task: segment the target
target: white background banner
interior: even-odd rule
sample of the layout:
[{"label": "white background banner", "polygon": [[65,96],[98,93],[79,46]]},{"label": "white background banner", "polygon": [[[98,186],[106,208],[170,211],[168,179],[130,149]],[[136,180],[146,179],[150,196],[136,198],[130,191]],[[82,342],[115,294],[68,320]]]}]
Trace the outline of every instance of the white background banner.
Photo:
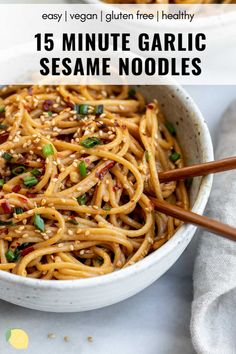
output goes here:
[{"label": "white background banner", "polygon": [[102,5],[86,5],[82,4],[70,5],[21,5],[0,5],[1,20],[0,25],[0,84],[30,84],[34,83],[56,84],[60,83],[67,84],[87,83],[92,84],[167,84],[173,81],[183,84],[212,84],[216,85],[231,84],[236,84],[236,5],[230,5],[126,5],[114,6],[100,3]]}]

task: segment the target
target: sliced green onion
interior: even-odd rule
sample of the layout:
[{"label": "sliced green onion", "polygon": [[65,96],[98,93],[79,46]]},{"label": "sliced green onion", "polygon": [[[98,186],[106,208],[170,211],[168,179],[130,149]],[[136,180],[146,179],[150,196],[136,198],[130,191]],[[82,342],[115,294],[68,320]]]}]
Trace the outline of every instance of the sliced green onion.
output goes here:
[{"label": "sliced green onion", "polygon": [[7,161],[12,161],[10,160],[14,157],[9,153],[4,152],[2,155],[3,158]]},{"label": "sliced green onion", "polygon": [[17,249],[14,251],[10,249],[5,253],[7,254],[5,254],[8,261],[11,262],[17,261],[19,259],[20,255],[19,251]]},{"label": "sliced green onion", "polygon": [[47,112],[48,114],[48,116],[52,116],[53,112],[49,111]]},{"label": "sliced green onion", "polygon": [[13,224],[12,220],[5,221],[1,220],[0,221],[0,226],[13,225]]},{"label": "sliced green onion", "polygon": [[193,177],[188,177],[190,178],[186,178],[185,183],[186,188],[189,189],[191,186],[193,181]]},{"label": "sliced green onion", "polygon": [[4,179],[0,179],[0,187],[4,187],[3,186],[5,182]]},{"label": "sliced green onion", "polygon": [[8,127],[8,126],[4,124],[0,124],[0,129],[7,129]]},{"label": "sliced green onion", "polygon": [[42,232],[46,231],[45,230],[45,226],[44,221],[41,217],[40,215],[36,214],[35,214],[33,219],[33,223],[36,228]]},{"label": "sliced green onion", "polygon": [[25,166],[21,165],[20,166],[16,166],[16,167],[12,169],[12,174],[16,176],[21,174],[25,172],[26,172],[26,170]]},{"label": "sliced green onion", "polygon": [[174,152],[170,155],[169,159],[173,162],[175,162],[180,159],[181,155],[179,153],[175,152]]},{"label": "sliced green onion", "polygon": [[95,106],[94,110],[94,114],[98,116],[102,114],[103,114],[104,110],[104,106],[102,105],[99,105]]},{"label": "sliced green onion", "polygon": [[42,154],[43,152],[44,157],[47,157],[54,154],[54,150],[52,145],[51,144],[47,144],[45,145],[44,145],[42,149]]},{"label": "sliced green onion", "polygon": [[80,174],[82,178],[86,177],[87,173],[87,170],[86,165],[84,161],[81,161],[78,166],[79,168]]},{"label": "sliced green onion", "polygon": [[165,125],[167,129],[170,133],[171,134],[174,136],[176,135],[176,130],[174,126],[171,122],[166,122]]},{"label": "sliced green onion", "polygon": [[26,176],[23,180],[23,182],[26,187],[30,187],[34,186],[38,183],[38,179],[36,177],[32,176]]},{"label": "sliced green onion", "polygon": [[94,261],[95,265],[98,264],[98,266],[101,266],[104,262],[102,257],[99,256],[95,258]]},{"label": "sliced green onion", "polygon": [[85,205],[87,201],[87,197],[86,194],[83,194],[83,195],[77,198],[78,203],[81,205]]},{"label": "sliced green onion", "polygon": [[67,221],[71,224],[76,225],[80,224],[75,220],[77,219],[70,219]]},{"label": "sliced green onion", "polygon": [[20,214],[24,213],[24,212],[23,208],[19,207],[16,207],[13,209],[13,213],[18,214],[16,215]]},{"label": "sliced green onion", "polygon": [[103,144],[101,143],[103,142],[99,139],[95,137],[91,137],[89,138],[88,138],[82,141],[80,144],[81,145],[86,148],[91,148],[97,145]]},{"label": "sliced green onion", "polygon": [[2,106],[0,108],[0,113],[4,113],[5,112],[5,108],[6,107]]},{"label": "sliced green onion", "polygon": [[134,98],[136,94],[136,90],[132,88],[128,91],[128,94],[129,98]]},{"label": "sliced green onion", "polygon": [[110,211],[111,209],[111,208],[110,204],[106,203],[105,204],[103,207],[103,210]]},{"label": "sliced green onion", "polygon": [[145,158],[147,162],[148,162],[150,158],[149,153],[146,149],[145,154]]},{"label": "sliced green onion", "polygon": [[29,172],[34,176],[37,177],[41,176],[41,171],[35,168]]},{"label": "sliced green onion", "polygon": [[83,115],[87,115],[89,112],[89,105],[85,104],[76,104],[74,107],[74,111],[79,114]]},{"label": "sliced green onion", "polygon": [[80,105],[79,104],[75,104],[73,109],[78,115],[79,113],[79,107]]}]

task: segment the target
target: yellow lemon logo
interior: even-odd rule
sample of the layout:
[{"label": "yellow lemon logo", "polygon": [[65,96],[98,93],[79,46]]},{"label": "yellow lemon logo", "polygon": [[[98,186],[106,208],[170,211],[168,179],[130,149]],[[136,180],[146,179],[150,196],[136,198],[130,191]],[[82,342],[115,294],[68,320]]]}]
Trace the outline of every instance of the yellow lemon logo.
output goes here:
[{"label": "yellow lemon logo", "polygon": [[6,333],[6,339],[11,345],[13,347],[16,349],[27,349],[29,340],[27,333],[24,330],[16,328],[11,328],[13,329],[8,329]]}]

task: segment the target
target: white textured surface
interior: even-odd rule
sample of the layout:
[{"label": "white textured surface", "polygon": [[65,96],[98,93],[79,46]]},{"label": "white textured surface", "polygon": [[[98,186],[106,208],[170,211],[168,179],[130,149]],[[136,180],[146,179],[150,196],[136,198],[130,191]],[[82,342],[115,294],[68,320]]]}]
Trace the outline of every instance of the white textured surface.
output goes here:
[{"label": "white textured surface", "polygon": [[[235,242],[218,237],[205,231],[201,237],[199,242],[200,246],[195,265],[193,277],[194,283],[194,300],[192,308],[193,312],[191,324],[191,331],[194,345],[197,351],[202,354],[235,354],[236,339],[234,322],[236,314],[236,276],[235,272],[236,262],[236,246]],[[223,174],[219,174],[215,175],[213,192],[210,198],[207,210],[207,215],[222,222],[236,226],[235,211],[236,204],[235,200],[236,188],[236,171],[228,171]],[[234,102],[226,112],[223,119],[220,123],[220,128],[221,134],[217,143],[216,154],[216,158],[223,158],[227,156],[234,156],[236,152],[235,135],[236,137],[236,102]]]},{"label": "white textured surface", "polygon": [[[192,283],[191,278],[196,240],[190,246],[181,258],[172,269],[150,287],[134,297],[119,304],[106,308],[90,312],[74,314],[57,314],[43,313],[20,308],[1,301],[0,306],[1,317],[0,322],[0,352],[6,354],[16,353],[4,341],[4,332],[9,327],[21,327],[29,333],[30,339],[30,345],[27,353],[38,354],[52,354],[52,352],[74,354],[80,353],[103,354],[167,354],[171,353],[180,354],[189,354],[194,353],[190,339],[189,330],[190,308],[192,296]],[[236,87],[187,87],[189,92],[199,105],[214,135],[217,130],[217,123],[222,112],[235,96]],[[53,340],[46,339],[48,332],[55,332],[58,337]],[[63,338],[66,334],[72,338],[69,343],[64,343]],[[88,343],[85,338],[90,335],[94,337],[94,343]]]},{"label": "white textured surface", "polygon": [[[189,336],[188,321],[190,314],[190,309],[188,305],[191,299],[191,288],[187,286],[189,282],[187,278],[182,278],[180,282],[176,285],[174,276],[164,278],[134,297],[121,303],[102,309],[83,313],[63,314],[44,313],[25,309],[2,302],[0,308],[1,314],[0,329],[1,353],[8,354],[17,352],[10,348],[9,344],[4,343],[4,332],[7,327],[20,327],[26,330],[30,338],[30,344],[27,354],[50,354],[54,353],[61,354],[119,354],[146,354],[193,353]],[[48,339],[47,335],[50,331],[57,335],[57,339]],[[70,338],[70,342],[64,343],[63,338],[67,334]],[[92,336],[94,340],[92,344],[87,342],[87,336]],[[163,299],[168,302],[168,306],[164,306]]]}]

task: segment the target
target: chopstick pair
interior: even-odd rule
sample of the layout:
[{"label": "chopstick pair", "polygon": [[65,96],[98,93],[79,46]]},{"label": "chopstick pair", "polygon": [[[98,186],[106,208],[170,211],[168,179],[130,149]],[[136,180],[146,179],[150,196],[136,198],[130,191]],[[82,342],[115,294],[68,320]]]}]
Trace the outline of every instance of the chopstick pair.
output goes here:
[{"label": "chopstick pair", "polygon": [[[195,213],[181,208],[175,205],[169,204],[168,202],[164,201],[157,200],[156,198],[151,198],[153,204],[156,210],[162,213],[173,217],[185,222],[193,224],[199,226],[212,232],[223,237],[236,241],[236,228],[232,227],[228,225],[201,215]],[[168,171],[158,173],[159,178],[161,182],[166,182],[178,180],[187,178],[191,177],[202,176],[212,173],[216,173],[234,169],[236,169],[236,157],[229,157],[221,160],[203,163]]]}]

